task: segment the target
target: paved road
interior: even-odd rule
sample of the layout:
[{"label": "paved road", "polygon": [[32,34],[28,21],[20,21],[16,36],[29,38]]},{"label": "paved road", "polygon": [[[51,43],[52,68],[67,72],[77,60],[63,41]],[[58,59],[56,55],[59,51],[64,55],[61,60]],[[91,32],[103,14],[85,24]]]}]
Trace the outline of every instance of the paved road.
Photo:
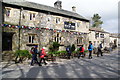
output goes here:
[{"label": "paved road", "polygon": [[36,65],[34,66],[30,66],[27,64],[11,64],[13,65],[8,64],[9,66],[10,67],[4,66],[3,65],[2,72],[2,77],[5,78],[118,78],[119,74],[118,76],[118,51],[116,50],[110,53],[104,54],[104,56],[100,57],[96,57],[94,54],[93,59],[83,58],[79,59],[75,58],[70,60],[65,60],[63,64],[63,62],[56,63],[58,62],[53,63],[49,63],[47,66],[42,66],[40,67]]}]

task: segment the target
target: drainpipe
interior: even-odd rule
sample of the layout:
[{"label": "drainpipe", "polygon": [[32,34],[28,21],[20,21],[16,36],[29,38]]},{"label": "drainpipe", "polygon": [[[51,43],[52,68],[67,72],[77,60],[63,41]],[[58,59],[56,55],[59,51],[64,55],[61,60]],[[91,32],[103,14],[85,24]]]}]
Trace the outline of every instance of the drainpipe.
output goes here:
[{"label": "drainpipe", "polygon": [[[18,50],[20,50],[20,32],[21,28],[19,27],[18,30],[19,28],[18,33],[19,40],[17,41],[19,41],[18,44]],[[22,26],[21,25],[21,13],[23,9],[21,6],[20,10],[20,14],[19,21],[19,26]],[[18,53],[15,59],[15,63],[23,62],[22,61],[21,57],[18,62],[17,60],[19,56],[19,55]]]},{"label": "drainpipe", "polygon": [[[21,28],[17,28],[19,29],[18,34],[19,32],[19,39],[18,46],[18,50],[20,50],[20,32]],[[21,16],[23,8],[21,6],[20,13],[19,24],[20,27],[21,25]]]}]

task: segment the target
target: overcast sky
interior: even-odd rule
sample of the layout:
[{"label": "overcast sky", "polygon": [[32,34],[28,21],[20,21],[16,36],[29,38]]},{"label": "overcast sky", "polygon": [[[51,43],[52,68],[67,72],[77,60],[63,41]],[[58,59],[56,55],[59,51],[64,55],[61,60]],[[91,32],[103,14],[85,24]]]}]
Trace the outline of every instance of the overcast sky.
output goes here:
[{"label": "overcast sky", "polygon": [[[70,11],[72,11],[72,7],[71,9],[72,6],[76,6],[76,12],[86,18],[91,19],[89,18],[93,16],[93,14],[97,13],[102,17],[101,19],[103,22],[102,28],[107,31],[111,33],[117,33],[118,31],[118,3],[120,0],[59,0],[62,1],[62,9]],[[42,4],[49,6],[55,7],[54,6],[54,2],[58,0],[26,0],[29,1]]]}]

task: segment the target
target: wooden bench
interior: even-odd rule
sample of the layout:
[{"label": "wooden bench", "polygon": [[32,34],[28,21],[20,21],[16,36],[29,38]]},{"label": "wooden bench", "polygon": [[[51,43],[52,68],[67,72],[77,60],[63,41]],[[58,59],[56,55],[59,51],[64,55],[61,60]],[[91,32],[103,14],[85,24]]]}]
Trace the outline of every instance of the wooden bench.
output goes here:
[{"label": "wooden bench", "polygon": [[56,61],[56,57],[51,54],[47,55],[47,61],[52,61],[52,62]]}]

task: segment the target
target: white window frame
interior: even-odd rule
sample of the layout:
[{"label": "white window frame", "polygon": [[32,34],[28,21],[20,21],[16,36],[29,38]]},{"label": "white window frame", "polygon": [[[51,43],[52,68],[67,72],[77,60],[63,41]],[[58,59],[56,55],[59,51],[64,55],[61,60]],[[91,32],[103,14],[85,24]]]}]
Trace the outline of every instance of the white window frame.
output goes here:
[{"label": "white window frame", "polygon": [[61,43],[62,38],[59,33],[57,33],[54,38],[54,41],[60,43]]},{"label": "white window frame", "polygon": [[83,42],[83,37],[78,37],[77,40],[77,44],[82,44]]},{"label": "white window frame", "polygon": [[59,24],[61,19],[58,17],[56,17],[56,24]]},{"label": "white window frame", "polygon": [[[5,8],[7,18],[8,17],[10,17],[11,13],[11,9],[9,8]],[[9,14],[8,12],[9,10]]]},{"label": "white window frame", "polygon": [[34,13],[30,12],[29,17],[30,20],[35,20],[36,14],[37,13]]}]

